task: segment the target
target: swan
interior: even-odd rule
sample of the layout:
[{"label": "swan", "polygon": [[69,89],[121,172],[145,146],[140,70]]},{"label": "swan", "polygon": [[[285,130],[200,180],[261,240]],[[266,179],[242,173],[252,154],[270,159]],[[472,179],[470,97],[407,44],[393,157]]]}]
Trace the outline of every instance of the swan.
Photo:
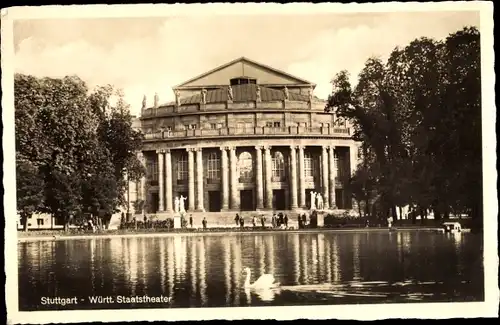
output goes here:
[{"label": "swan", "polygon": [[257,279],[254,283],[250,283],[251,272],[250,268],[246,267],[243,272],[246,273],[246,279],[244,285],[245,288],[264,289],[274,288],[278,287],[281,283],[274,283],[275,279],[273,275],[269,274],[264,274]]}]

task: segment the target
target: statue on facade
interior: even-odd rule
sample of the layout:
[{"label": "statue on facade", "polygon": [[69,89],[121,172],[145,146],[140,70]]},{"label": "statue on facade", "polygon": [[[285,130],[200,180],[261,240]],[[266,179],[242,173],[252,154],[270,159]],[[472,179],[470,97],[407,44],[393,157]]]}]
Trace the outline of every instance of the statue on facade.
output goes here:
[{"label": "statue on facade", "polygon": [[159,97],[158,93],[155,93],[154,98],[154,107],[157,108],[159,104]]},{"label": "statue on facade", "polygon": [[323,210],[324,207],[323,202],[323,198],[321,194],[319,193],[317,193],[316,196],[317,202],[317,206],[319,210]]},{"label": "statue on facade", "polygon": [[231,86],[229,86],[228,89],[228,99],[229,101],[233,101],[233,91]]},{"label": "statue on facade", "polygon": [[309,102],[312,103],[313,99],[313,92],[314,90],[312,86],[311,86],[309,90]]},{"label": "statue on facade", "polygon": [[310,208],[311,210],[315,210],[316,208],[316,192],[312,191],[311,190],[310,197]]},{"label": "statue on facade", "polygon": [[185,203],[184,203],[187,198],[182,195],[181,195],[179,199],[179,209],[180,213],[184,213],[186,211],[185,208]]},{"label": "statue on facade", "polygon": [[147,105],[147,99],[146,95],[143,96],[142,105],[142,109],[145,110]]},{"label": "statue on facade", "polygon": [[207,90],[203,88],[201,92],[201,102],[202,104],[206,104],[206,100]]},{"label": "statue on facade", "polygon": [[180,92],[177,88],[175,91],[175,95],[176,105],[179,106],[181,105],[180,96]]},{"label": "statue on facade", "polygon": [[179,211],[179,206],[180,204],[179,197],[176,196],[174,202],[174,209],[175,213],[178,213]]},{"label": "statue on facade", "polygon": [[256,91],[256,100],[257,102],[261,102],[261,93],[260,86],[257,86]]},{"label": "statue on facade", "polygon": [[288,100],[289,98],[289,92],[287,87],[285,85],[284,90],[284,96],[285,100]]}]

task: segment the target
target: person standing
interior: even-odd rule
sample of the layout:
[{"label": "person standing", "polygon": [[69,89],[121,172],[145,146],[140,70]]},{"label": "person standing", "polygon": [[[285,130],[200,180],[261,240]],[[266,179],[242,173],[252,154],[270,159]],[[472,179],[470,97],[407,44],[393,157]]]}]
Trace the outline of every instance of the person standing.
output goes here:
[{"label": "person standing", "polygon": [[207,221],[205,216],[202,221],[203,229],[206,230],[207,228]]},{"label": "person standing", "polygon": [[193,219],[192,214],[190,214],[189,223],[190,223],[190,227],[193,228]]}]

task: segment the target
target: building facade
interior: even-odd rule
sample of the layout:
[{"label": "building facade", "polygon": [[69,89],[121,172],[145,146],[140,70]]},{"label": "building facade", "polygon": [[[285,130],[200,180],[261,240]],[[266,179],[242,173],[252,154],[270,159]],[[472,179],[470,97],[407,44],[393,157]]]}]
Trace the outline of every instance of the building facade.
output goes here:
[{"label": "building facade", "polygon": [[312,192],[319,193],[323,201],[324,209],[352,209],[352,201],[346,185],[357,161],[359,144],[352,140],[352,129],[348,122],[337,119],[334,114],[324,112],[326,102],[313,95],[315,84],[245,58],[240,58],[194,78],[174,87],[175,102],[160,104],[157,94],[149,107],[145,96],[143,100],[139,126],[145,136],[142,151],[139,155],[148,172],[141,182],[129,188],[136,202],[142,202],[146,213],[157,214],[169,214],[174,213],[176,198],[185,197],[186,211],[201,212],[278,210],[298,210],[311,208]]}]

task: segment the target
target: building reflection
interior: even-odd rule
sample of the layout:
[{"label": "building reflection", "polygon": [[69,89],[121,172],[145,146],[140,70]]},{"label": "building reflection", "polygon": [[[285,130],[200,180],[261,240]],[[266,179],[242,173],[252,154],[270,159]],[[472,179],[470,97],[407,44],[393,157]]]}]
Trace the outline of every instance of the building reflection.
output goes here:
[{"label": "building reflection", "polygon": [[329,258],[330,256],[331,260],[329,264],[331,267],[331,271],[328,273],[331,273],[331,276],[329,276],[334,284],[341,281],[340,266],[340,251],[338,241],[338,237],[339,236],[335,235],[333,236],[332,237],[332,250],[330,255],[329,253]]},{"label": "building reflection", "polygon": [[195,243],[192,239],[188,244],[189,267],[189,273],[191,281],[191,298],[196,300],[197,296],[197,274],[196,270],[197,260],[197,252],[195,248]]},{"label": "building reflection", "polygon": [[352,245],[353,253],[353,257],[352,255],[353,261],[353,280],[359,280],[361,279],[360,272],[360,245],[361,237],[359,233],[355,233],[354,235],[353,233],[353,247]]},{"label": "building reflection", "polygon": [[206,237],[203,237],[198,240],[197,250],[198,248],[199,263],[198,267],[199,281],[199,289],[200,297],[202,304],[202,305],[206,305],[207,301],[206,290],[207,285],[206,282],[206,273],[207,269],[206,266],[206,262],[205,243]]},{"label": "building reflection", "polygon": [[317,251],[318,253],[317,262],[319,270],[317,276],[321,279],[325,278],[325,269],[326,265],[325,254],[325,239],[324,234],[317,234]]},{"label": "building reflection", "polygon": [[273,274],[275,274],[274,255],[275,257],[274,242],[275,236],[266,236],[264,239],[264,243],[265,249],[266,259],[268,267],[268,273]]},{"label": "building reflection", "polygon": [[293,255],[294,275],[294,284],[299,284],[300,282],[300,243],[299,236],[298,234],[294,234],[292,235],[293,247]]},{"label": "building reflection", "polygon": [[160,279],[161,293],[165,295],[166,277],[166,265],[165,261],[166,257],[165,246],[162,240],[160,239],[158,240],[159,250],[159,257]]},{"label": "building reflection", "polygon": [[241,288],[241,274],[242,270],[241,259],[241,246],[239,238],[235,237],[233,243],[231,247],[231,259],[233,262],[232,266],[233,284],[233,288],[236,290],[233,290],[234,294],[233,301],[233,305],[238,306],[240,305],[240,290],[237,290],[236,288]]},{"label": "building reflection", "polygon": [[225,299],[226,305],[229,305],[230,303],[232,289],[231,284],[231,253],[230,249],[231,243],[229,238],[223,236],[222,245],[223,259],[224,269],[225,291]]},{"label": "building reflection", "polygon": [[128,242],[129,262],[128,266],[129,272],[130,285],[131,289],[131,294],[134,295],[136,294],[136,290],[138,278],[138,242],[137,244],[138,239],[136,238],[130,238]]}]

